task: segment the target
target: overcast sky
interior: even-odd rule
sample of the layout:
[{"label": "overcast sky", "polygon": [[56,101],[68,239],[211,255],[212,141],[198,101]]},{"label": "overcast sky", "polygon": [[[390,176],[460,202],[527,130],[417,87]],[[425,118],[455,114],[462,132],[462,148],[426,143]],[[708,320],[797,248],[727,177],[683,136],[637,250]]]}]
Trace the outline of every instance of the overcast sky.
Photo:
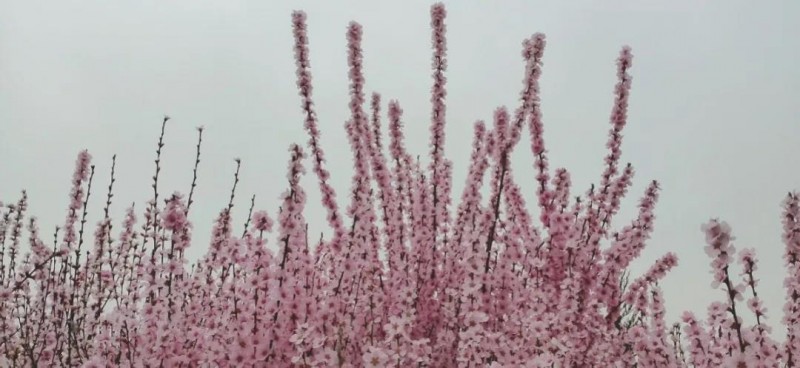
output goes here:
[{"label": "overcast sky", "polygon": [[[162,196],[176,190],[186,193],[190,185],[197,125],[206,126],[196,206],[191,217],[197,231],[190,257],[196,258],[206,250],[212,220],[228,200],[237,156],[243,163],[235,210],[237,229],[243,224],[251,194],[257,195],[256,207],[275,214],[285,182],[289,143],[306,143],[295,83],[290,14],[295,8],[307,11],[316,102],[333,180],[342,204],[351,178],[351,156],[342,124],[348,118],[345,29],[351,19],[363,24],[367,89],[401,101],[411,150],[425,154],[430,111],[430,38],[428,1],[363,2],[183,1],[0,1],[0,201],[14,201],[22,188],[29,190],[31,212],[39,217],[45,234],[64,221],[74,157],[83,148],[90,149],[97,167],[89,224],[99,221],[112,154],[118,154],[114,212],[117,216],[133,201],[140,210],[151,194],[150,183],[161,117],[170,114],[160,184]],[[536,31],[547,34],[542,92],[546,142],[553,167],[567,167],[573,175],[574,188],[582,193],[601,175],[615,75],[614,61],[621,46],[630,44],[635,55],[629,125],[625,129],[623,157],[637,168],[633,186],[614,225],[620,228],[630,220],[647,183],[654,178],[663,183],[654,236],[633,269],[637,275],[668,250],[677,253],[681,261],[662,284],[671,322],[686,308],[704,316],[708,303],[725,296],[710,289],[711,276],[700,225],[715,216],[731,223],[738,248],[755,247],[760,258],[760,293],[767,300],[769,323],[779,324],[784,295],[780,203],[788,191],[800,189],[800,50],[800,4],[796,1],[583,1],[553,2],[529,1],[460,1],[447,4],[448,70],[447,154],[455,163],[454,194],[463,188],[473,121],[490,118],[497,105],[515,107],[522,80],[521,41]],[[514,164],[530,204],[534,202],[534,175],[528,141],[515,154]],[[325,230],[314,176],[306,178],[312,234]]]}]

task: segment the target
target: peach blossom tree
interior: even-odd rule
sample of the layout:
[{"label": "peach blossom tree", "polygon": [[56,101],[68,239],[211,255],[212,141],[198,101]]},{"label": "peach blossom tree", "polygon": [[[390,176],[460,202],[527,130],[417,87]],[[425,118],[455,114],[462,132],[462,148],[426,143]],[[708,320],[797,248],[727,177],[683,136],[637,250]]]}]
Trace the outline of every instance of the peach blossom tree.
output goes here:
[{"label": "peach blossom tree", "polygon": [[[353,21],[346,30],[350,116],[345,126],[353,157],[354,173],[345,208],[330,181],[314,100],[306,14],[292,13],[297,85],[308,143],[290,145],[286,184],[279,209],[271,214],[251,207],[241,236],[232,227],[232,210],[238,176],[239,161],[229,202],[216,217],[207,253],[193,265],[186,260],[186,250],[193,245],[191,215],[204,129],[199,128],[193,181],[189,193],[162,194],[158,179],[168,117],[164,117],[157,146],[151,200],[143,206],[128,208],[120,223],[109,217],[116,174],[113,164],[105,191],[104,217],[92,228],[87,222],[87,203],[96,196],[98,179],[88,151],[79,152],[75,167],[65,222],[50,236],[41,232],[36,218],[27,214],[27,194],[0,207],[0,366],[17,367],[717,367],[800,367],[800,200],[795,192],[785,198],[783,217],[786,274],[786,298],[782,326],[787,332],[785,341],[777,341],[765,320],[767,313],[758,294],[758,262],[753,249],[735,250],[731,228],[723,221],[712,219],[702,227],[719,300],[711,305],[704,320],[687,311],[678,323],[668,325],[659,281],[677,264],[677,255],[668,252],[645,273],[634,278],[627,269],[641,253],[653,231],[659,184],[653,180],[642,195],[636,216],[622,229],[610,229],[634,176],[633,166],[621,162],[622,130],[626,127],[633,55],[627,46],[619,53],[604,168],[598,183],[575,197],[567,169],[551,169],[543,134],[539,83],[546,37],[537,33],[522,42],[522,86],[514,108],[497,107],[491,122],[475,122],[466,184],[461,194],[452,193],[452,162],[445,154],[447,78],[446,10],[440,3],[431,6],[432,73],[429,162],[424,164],[406,149],[402,105],[394,99],[385,105],[377,92],[367,98],[362,63],[362,27]],[[305,211],[307,190],[299,183],[308,166],[317,180],[331,236],[315,240],[308,237]],[[509,158],[520,143],[532,152],[536,180],[528,186],[516,179]],[[523,190],[535,191],[537,203],[525,204]],[[743,314],[751,314],[754,324],[744,324]]]}]

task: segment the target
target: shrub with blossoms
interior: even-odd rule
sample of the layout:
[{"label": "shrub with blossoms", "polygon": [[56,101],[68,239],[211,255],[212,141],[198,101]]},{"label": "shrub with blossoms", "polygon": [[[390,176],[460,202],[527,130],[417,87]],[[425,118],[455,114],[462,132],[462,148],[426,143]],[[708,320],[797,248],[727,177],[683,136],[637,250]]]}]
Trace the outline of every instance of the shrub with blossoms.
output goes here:
[{"label": "shrub with blossoms", "polygon": [[[19,367],[616,367],[800,367],[800,198],[793,192],[785,199],[783,217],[787,295],[782,324],[788,331],[784,342],[774,340],[758,290],[758,262],[752,249],[736,251],[730,226],[716,219],[703,226],[715,287],[721,300],[710,305],[705,320],[686,312],[679,323],[667,325],[660,281],[678,262],[675,254],[667,253],[642,275],[632,278],[627,267],[640,255],[653,230],[659,185],[654,181],[647,187],[634,220],[618,230],[609,227],[635,175],[631,165],[621,165],[622,132],[626,124],[632,57],[629,47],[620,52],[604,169],[598,184],[574,198],[567,169],[551,170],[544,141],[539,92],[545,37],[537,33],[522,42],[523,80],[515,108],[498,107],[491,122],[476,121],[466,185],[457,202],[451,190],[452,162],[444,155],[447,51],[444,6],[437,4],[430,9],[433,46],[429,164],[423,164],[405,149],[401,104],[390,100],[384,118],[380,94],[372,94],[367,105],[362,66],[361,25],[352,22],[346,31],[351,115],[346,125],[355,171],[345,208],[330,183],[314,101],[305,13],[292,14],[297,83],[308,144],[291,146],[283,202],[274,214],[251,207],[243,235],[233,230],[231,217],[239,164],[229,202],[216,219],[207,254],[190,266],[184,254],[192,244],[191,211],[203,131],[199,129],[193,184],[187,194],[161,195],[158,179],[167,118],[163,122],[157,147],[151,200],[143,206],[128,208],[119,230],[108,214],[113,203],[114,165],[106,188],[104,215],[90,238],[86,206],[98,186],[89,152],[78,154],[65,222],[46,242],[35,217],[28,216],[25,191],[18,201],[2,204],[0,223],[0,366]],[[308,165],[317,179],[332,236],[316,241],[308,237],[304,213],[307,189],[298,184]],[[516,180],[508,158],[522,141],[533,152],[536,181],[527,187]],[[522,190],[535,190],[537,203],[525,204]],[[752,315],[753,324],[744,324],[744,314]],[[388,124],[388,143],[381,139]]]}]

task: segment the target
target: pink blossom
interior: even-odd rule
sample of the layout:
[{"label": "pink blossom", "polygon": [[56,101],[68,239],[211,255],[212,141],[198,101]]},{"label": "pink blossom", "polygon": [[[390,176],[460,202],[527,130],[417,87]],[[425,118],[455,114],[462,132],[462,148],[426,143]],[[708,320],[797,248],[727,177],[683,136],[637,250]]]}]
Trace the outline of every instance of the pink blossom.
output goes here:
[{"label": "pink blossom", "polygon": [[384,367],[388,366],[389,362],[389,357],[386,353],[379,349],[375,348],[370,348],[368,352],[363,355],[363,360],[365,367]]},{"label": "pink blossom", "polygon": [[272,231],[273,221],[269,216],[266,211],[258,211],[252,214],[253,227],[257,230],[263,232],[268,231]]}]

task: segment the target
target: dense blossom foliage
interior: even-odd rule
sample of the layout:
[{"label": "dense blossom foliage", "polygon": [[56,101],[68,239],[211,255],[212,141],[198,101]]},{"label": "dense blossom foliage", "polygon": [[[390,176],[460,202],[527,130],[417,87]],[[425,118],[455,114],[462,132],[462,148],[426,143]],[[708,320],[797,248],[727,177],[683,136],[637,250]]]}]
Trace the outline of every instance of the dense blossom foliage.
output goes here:
[{"label": "dense blossom foliage", "polygon": [[[758,262],[752,249],[736,251],[730,226],[716,219],[702,226],[715,289],[721,289],[720,300],[710,305],[705,320],[687,312],[679,323],[666,324],[663,295],[657,283],[677,264],[677,255],[668,252],[644,274],[631,280],[628,266],[640,255],[654,228],[654,212],[660,188],[654,180],[643,194],[636,217],[616,232],[609,227],[635,175],[631,164],[621,165],[622,132],[626,125],[633,55],[628,47],[620,51],[604,168],[598,185],[573,198],[569,171],[559,168],[551,172],[545,146],[539,92],[545,37],[536,33],[522,43],[523,78],[518,104],[512,111],[500,106],[489,123],[476,121],[466,184],[457,204],[452,201],[452,163],[445,155],[447,45],[444,6],[431,7],[432,65],[430,161],[426,166],[405,149],[402,106],[395,100],[387,102],[388,142],[383,142],[382,101],[378,93],[366,98],[360,24],[350,23],[346,33],[351,115],[346,124],[355,173],[345,209],[330,183],[313,94],[305,13],[292,14],[297,82],[308,140],[307,147],[290,146],[286,189],[277,213],[250,209],[243,235],[233,230],[231,213],[238,177],[239,160],[230,201],[216,219],[207,254],[191,266],[184,255],[192,243],[191,214],[203,129],[199,129],[194,178],[188,195],[177,193],[162,198],[158,181],[167,117],[163,122],[156,153],[151,200],[144,207],[128,208],[119,230],[109,216],[114,182],[114,166],[107,189],[104,218],[96,225],[91,243],[86,213],[96,173],[87,151],[78,154],[65,223],[54,232],[51,246],[44,240],[35,217],[27,217],[27,195],[0,208],[0,366],[167,367],[798,367],[800,359],[800,201],[794,192],[785,199],[783,218],[787,297],[782,320],[788,335],[782,343],[773,338],[758,291]],[[304,212],[307,189],[299,184],[309,162],[318,183],[332,236],[315,240],[308,237]],[[529,144],[534,158],[536,204],[526,204],[509,159],[519,143]],[[754,324],[744,324],[743,314],[751,313]],[[26,231],[30,251],[21,253]]]}]

